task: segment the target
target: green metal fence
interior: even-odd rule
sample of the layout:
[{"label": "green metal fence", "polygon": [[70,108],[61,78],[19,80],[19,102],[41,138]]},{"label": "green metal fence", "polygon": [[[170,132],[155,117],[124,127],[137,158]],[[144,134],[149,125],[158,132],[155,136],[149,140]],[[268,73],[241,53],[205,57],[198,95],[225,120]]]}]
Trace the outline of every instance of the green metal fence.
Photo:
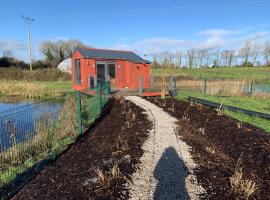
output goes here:
[{"label": "green metal fence", "polygon": [[29,104],[10,110],[0,113],[0,199],[7,199],[17,189],[11,187],[21,174],[46,159],[53,159],[71,144],[76,141],[77,137],[83,133],[100,115],[104,106],[108,100],[110,95],[109,90],[110,86],[109,82],[99,82],[96,87],[87,89],[83,91],[75,91],[66,95],[57,108],[51,108],[43,103],[37,103]]}]

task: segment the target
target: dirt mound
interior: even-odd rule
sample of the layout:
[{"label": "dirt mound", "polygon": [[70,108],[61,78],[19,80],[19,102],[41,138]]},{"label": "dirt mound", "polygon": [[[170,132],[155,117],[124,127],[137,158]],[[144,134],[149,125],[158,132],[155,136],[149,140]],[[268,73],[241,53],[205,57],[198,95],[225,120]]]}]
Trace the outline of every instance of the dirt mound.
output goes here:
[{"label": "dirt mound", "polygon": [[141,112],[144,111],[133,103],[123,100],[114,100],[110,101],[106,109],[108,114],[92,129],[87,133],[75,144],[63,154],[53,163],[48,166],[37,175],[32,181],[19,191],[19,193],[12,199],[128,199],[129,192],[125,185],[130,179],[132,174],[135,170],[140,158],[143,153],[141,146],[148,136],[148,130],[152,128],[152,123],[148,120],[146,115]]},{"label": "dirt mound", "polygon": [[241,186],[245,185],[247,190],[248,181],[251,184],[249,189],[252,189],[252,183],[256,183],[255,192],[250,195],[255,199],[270,199],[270,135],[262,130],[254,127],[248,124],[239,122],[227,116],[220,114],[216,110],[201,106],[191,104],[187,102],[183,102],[173,99],[168,99],[164,100],[152,98],[147,99],[163,108],[178,119],[178,129],[180,137],[192,147],[192,154],[193,158],[198,165],[194,171],[197,176],[199,183],[206,189],[206,193],[200,197],[203,199],[241,199],[245,198],[246,192],[232,181],[237,175]]}]

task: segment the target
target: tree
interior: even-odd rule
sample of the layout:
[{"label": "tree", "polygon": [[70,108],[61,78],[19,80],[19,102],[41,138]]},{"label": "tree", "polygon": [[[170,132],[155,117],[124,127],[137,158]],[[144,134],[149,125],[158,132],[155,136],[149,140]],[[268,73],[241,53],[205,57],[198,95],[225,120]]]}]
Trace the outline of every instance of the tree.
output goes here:
[{"label": "tree", "polygon": [[[200,69],[203,65],[204,60],[207,58],[209,51],[209,50],[205,48],[203,49],[198,49],[197,51],[199,63],[199,67]],[[206,66],[206,63],[205,64]]]},{"label": "tree", "polygon": [[217,50],[212,52],[213,56],[213,66],[216,67],[220,66],[220,50]]},{"label": "tree", "polygon": [[247,40],[243,48],[240,49],[240,54],[244,61],[243,64],[243,66],[247,67],[249,64],[249,60],[252,53],[252,41],[248,40],[248,42]]},{"label": "tree", "polygon": [[4,50],[2,54],[2,57],[12,58],[13,56],[13,54],[11,50]]},{"label": "tree", "polygon": [[194,64],[195,54],[195,50],[193,47],[191,50],[190,48],[187,52],[187,60],[188,68],[192,68]]},{"label": "tree", "polygon": [[264,46],[263,50],[262,54],[263,52],[263,56],[265,60],[265,66],[270,66],[270,41],[269,41],[267,42],[266,42]]},{"label": "tree", "polygon": [[176,54],[176,65],[180,68],[182,68],[182,64],[183,52],[181,51],[177,51]]},{"label": "tree", "polygon": [[231,67],[232,65],[232,63],[235,57],[235,51],[231,50],[225,50],[221,52],[221,59],[223,60],[223,64],[221,65]]},{"label": "tree", "polygon": [[256,66],[257,60],[259,56],[260,56],[262,51],[260,50],[262,49],[261,45],[258,45],[260,44],[254,42],[253,44],[252,42],[251,57],[253,57],[253,66]]},{"label": "tree", "polygon": [[81,41],[74,39],[70,39],[68,40],[58,40],[54,42],[50,41],[45,41],[41,43],[40,48],[40,52],[44,55],[46,60],[56,67],[57,65],[58,64],[65,59],[70,58],[75,50],[75,49],[80,47],[84,47],[87,45],[84,45]]}]

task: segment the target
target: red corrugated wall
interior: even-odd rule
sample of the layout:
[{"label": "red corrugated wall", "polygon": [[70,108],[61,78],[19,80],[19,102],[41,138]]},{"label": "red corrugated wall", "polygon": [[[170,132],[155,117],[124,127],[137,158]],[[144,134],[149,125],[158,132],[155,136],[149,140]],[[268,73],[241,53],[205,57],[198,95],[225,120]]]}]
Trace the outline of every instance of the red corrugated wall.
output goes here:
[{"label": "red corrugated wall", "polygon": [[[115,84],[116,88],[125,88],[125,87],[133,89],[138,89],[139,87],[139,76],[142,75],[143,79],[143,88],[150,88],[150,64],[133,63],[133,62],[121,60],[113,60],[116,64],[116,82]],[[86,59],[82,58],[82,57],[78,51],[75,51],[72,58],[72,81],[73,89],[78,90],[82,90],[88,88],[88,76],[94,77],[96,73],[96,59]],[[80,59],[81,67],[81,84],[77,84],[74,77],[74,67],[75,59]]]}]

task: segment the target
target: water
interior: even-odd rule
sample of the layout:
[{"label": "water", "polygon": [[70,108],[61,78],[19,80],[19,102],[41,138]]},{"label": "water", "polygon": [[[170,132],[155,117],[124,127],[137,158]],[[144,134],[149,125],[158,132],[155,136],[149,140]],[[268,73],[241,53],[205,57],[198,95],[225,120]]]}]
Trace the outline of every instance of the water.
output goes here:
[{"label": "water", "polygon": [[37,123],[44,123],[49,118],[55,122],[58,114],[62,107],[62,102],[38,102],[28,101],[6,102],[0,101],[0,152],[10,147],[16,143],[17,144],[23,142],[28,139],[30,139],[35,135]]},{"label": "water", "polygon": [[270,84],[255,84],[253,87],[253,91],[256,93],[270,93]]}]

